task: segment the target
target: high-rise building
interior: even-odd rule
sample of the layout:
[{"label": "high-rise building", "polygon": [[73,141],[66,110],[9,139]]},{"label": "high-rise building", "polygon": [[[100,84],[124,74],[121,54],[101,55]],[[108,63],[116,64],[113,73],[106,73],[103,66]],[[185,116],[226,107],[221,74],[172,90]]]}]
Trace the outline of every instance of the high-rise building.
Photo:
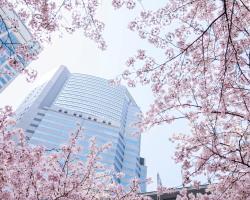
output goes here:
[{"label": "high-rise building", "polygon": [[[82,160],[86,158],[88,146],[88,139],[95,136],[98,144],[103,144],[108,142],[112,142],[112,148],[102,154],[102,163],[113,168],[117,172],[123,172],[125,176],[116,180],[124,186],[128,184],[131,178],[140,178],[143,182],[146,178],[146,167],[143,158],[140,157],[140,136],[133,134],[138,130],[132,124],[138,121],[138,116],[140,110],[126,88],[123,86],[111,86],[107,80],[93,76],[83,74],[71,73],[66,69],[68,68],[61,66],[50,81],[35,89],[25,100],[17,111],[17,126],[22,128],[26,131],[27,137],[30,143],[36,145],[43,145],[48,148],[56,148],[61,144],[66,142],[69,134],[75,129],[78,122],[84,129],[84,139],[80,144],[84,146],[85,152],[81,156]],[[141,184],[141,191],[147,190],[145,184]]]},{"label": "high-rise building", "polygon": [[[29,53],[37,53],[41,50],[39,44],[35,42],[31,34],[15,12],[15,11],[1,7],[0,8],[0,92],[2,92],[7,86],[21,71],[12,67],[9,62],[9,58],[15,59],[15,62],[17,62],[24,68],[27,66],[29,61],[23,56],[17,53],[18,49],[22,45],[27,45]],[[15,24],[12,24],[14,20]]]}]

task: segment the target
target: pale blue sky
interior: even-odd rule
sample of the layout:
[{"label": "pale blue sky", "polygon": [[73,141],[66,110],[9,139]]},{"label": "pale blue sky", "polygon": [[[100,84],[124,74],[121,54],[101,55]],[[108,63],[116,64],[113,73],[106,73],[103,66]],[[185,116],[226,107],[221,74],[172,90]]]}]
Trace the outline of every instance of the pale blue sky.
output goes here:
[{"label": "pale blue sky", "polygon": [[[100,11],[100,15],[102,19],[106,24],[104,36],[108,45],[108,49],[103,52],[97,48],[93,42],[88,40],[79,32],[72,35],[66,35],[61,39],[54,39],[51,45],[47,45],[37,61],[33,62],[30,66],[39,72],[37,80],[32,84],[26,82],[24,76],[19,76],[4,92],[0,94],[0,106],[8,104],[16,108],[33,87],[39,84],[39,80],[51,71],[55,70],[61,65],[67,66],[71,72],[90,74],[109,79],[113,78],[122,72],[125,67],[124,63],[128,57],[134,54],[138,48],[144,48],[152,50],[153,55],[161,59],[161,54],[152,48],[147,42],[140,40],[136,34],[126,29],[128,21],[134,18],[136,12],[141,10],[141,6],[132,12],[123,9],[119,11],[114,11],[109,4],[103,4]],[[171,186],[177,186],[181,185],[181,178],[180,167],[170,158],[173,156],[174,146],[168,140],[172,133],[176,133],[188,131],[188,127],[182,120],[170,125],[155,127],[142,135],[141,155],[146,158],[146,164],[148,167],[148,176],[153,178],[154,183],[148,186],[148,191],[154,190],[156,186],[156,174],[159,172],[164,185]],[[139,87],[134,89],[128,88],[142,111],[146,111],[153,98],[149,88]],[[150,3],[150,0],[143,0],[144,8],[157,8],[167,1],[159,0]]]}]

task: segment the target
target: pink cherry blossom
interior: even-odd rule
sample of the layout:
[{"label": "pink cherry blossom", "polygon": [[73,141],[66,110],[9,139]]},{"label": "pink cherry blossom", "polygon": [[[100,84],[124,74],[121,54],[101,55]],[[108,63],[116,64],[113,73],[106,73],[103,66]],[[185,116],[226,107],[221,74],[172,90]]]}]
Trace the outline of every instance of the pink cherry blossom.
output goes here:
[{"label": "pink cherry blossom", "polygon": [[[133,55],[133,67],[127,64],[126,76],[121,77],[130,85],[140,85],[150,84],[155,99],[147,113],[143,116],[139,128],[143,131],[155,125],[170,123],[180,119],[185,120],[190,124],[191,133],[175,135],[172,140],[176,143],[177,147],[174,157],[177,163],[182,163],[183,184],[198,187],[199,178],[200,174],[206,177],[209,184],[206,195],[190,195],[184,189],[177,199],[248,199],[250,195],[250,150],[249,135],[250,76],[249,60],[250,50],[250,2],[245,0],[209,1],[197,0],[193,1],[185,0],[171,0],[166,2],[165,6],[155,10],[144,10],[127,26],[130,30],[149,42],[151,46],[143,56]],[[156,49],[160,56],[155,56]]]},{"label": "pink cherry blossom", "polygon": [[97,200],[106,199],[110,199],[117,200],[121,199],[128,200],[142,200],[150,199],[139,194],[140,190],[140,181],[135,179],[131,180],[131,184],[127,189],[111,180],[116,174],[104,167],[100,162],[100,157],[101,153],[110,148],[110,143],[102,146],[97,146],[96,142],[94,138],[90,140],[89,154],[86,163],[76,157],[82,150],[77,146],[82,130],[81,126],[70,136],[68,144],[64,145],[57,149],[53,150],[46,149],[41,146],[32,147],[27,144],[23,130],[14,128],[15,122],[12,118],[13,112],[11,107],[7,106],[0,110],[0,167],[1,171],[0,176],[0,199],[9,200],[22,199],[26,200],[35,199],[63,199],[67,200],[74,199],[93,199]]},{"label": "pink cherry blossom", "polygon": [[[66,33],[72,34],[77,30],[81,30],[84,36],[94,41],[101,50],[104,50],[108,47],[102,35],[104,30],[104,23],[99,20],[96,16],[96,11],[100,4],[99,0],[85,0],[81,1],[77,0],[73,1],[57,1],[53,0],[49,1],[37,0],[15,0],[11,1],[7,0],[0,0],[0,5],[3,10],[11,16],[15,13],[16,17],[0,16],[0,21],[2,25],[6,27],[6,33],[10,33],[10,32],[17,33],[24,29],[21,24],[25,25],[33,37],[26,43],[19,41],[13,43],[11,36],[6,34],[5,38],[0,41],[1,51],[4,50],[4,46],[12,46],[7,48],[9,52],[5,52],[6,56],[6,60],[10,59],[10,64],[14,69],[16,71],[20,73],[24,73],[24,69],[28,63],[38,58],[37,54],[40,52],[44,44],[52,41],[54,37],[61,36]],[[0,76],[7,73],[12,76],[13,74],[1,67],[0,72]],[[33,71],[26,73],[27,79],[32,80],[34,79]],[[17,16],[20,18],[21,22],[17,20]],[[5,34],[3,30],[0,33]],[[32,73],[31,77],[28,76]]]}]

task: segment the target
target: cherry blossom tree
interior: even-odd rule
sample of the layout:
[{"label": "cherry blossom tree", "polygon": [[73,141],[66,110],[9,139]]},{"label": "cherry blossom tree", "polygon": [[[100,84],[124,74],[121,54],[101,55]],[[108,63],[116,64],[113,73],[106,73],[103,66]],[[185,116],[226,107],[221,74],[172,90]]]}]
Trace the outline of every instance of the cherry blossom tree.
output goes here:
[{"label": "cherry blossom tree", "polygon": [[[89,38],[93,40],[98,44],[101,49],[105,49],[106,45],[101,34],[104,28],[104,24],[96,18],[96,12],[98,7],[100,3],[98,0],[63,0],[59,1],[51,0],[47,1],[33,0],[1,0],[0,3],[1,7],[5,10],[14,11],[22,22],[24,23],[32,34],[34,39],[42,43],[46,41],[51,41],[53,33],[62,34],[66,32],[71,33],[79,29],[83,30],[84,35]],[[18,29],[17,19],[11,19],[11,25]]]},{"label": "cherry blossom tree", "polygon": [[[25,69],[27,64],[37,58],[37,55],[39,51],[37,48],[42,48],[43,44],[51,41],[55,35],[61,36],[65,33],[72,33],[77,30],[81,30],[84,36],[94,41],[98,46],[102,50],[106,49],[106,44],[102,36],[102,33],[104,29],[104,23],[97,19],[96,12],[99,5],[99,0],[61,0],[57,1],[53,0],[46,1],[40,0],[0,0],[0,47],[1,55],[9,62],[9,66],[13,68],[16,72],[27,74],[28,80],[33,80],[36,76],[35,70],[29,70]],[[15,39],[12,33],[15,35],[27,28],[32,36],[29,40],[24,42]],[[0,74],[7,74],[12,76],[15,74],[1,66],[0,70]]]},{"label": "cherry blossom tree", "polygon": [[[132,180],[130,186],[124,187],[114,181],[114,177],[120,178],[121,174],[116,174],[106,169],[101,163],[101,159],[100,154],[107,149],[109,145],[98,146],[93,138],[90,143],[88,158],[85,163],[76,156],[84,151],[77,144],[78,139],[82,130],[80,128],[71,135],[69,143],[57,149],[48,150],[41,146],[36,146],[32,147],[27,144],[23,130],[14,128],[15,122],[11,117],[13,113],[11,107],[7,106],[0,111],[0,199],[12,200],[17,199],[52,199],[56,200],[63,199],[85,199],[136,200],[150,199],[139,195],[141,181],[136,179]],[[51,42],[53,35],[57,34],[60,36],[65,33],[71,33],[82,29],[84,36],[96,42],[99,48],[104,50],[106,45],[102,36],[102,32],[104,28],[104,24],[96,18],[96,11],[100,2],[96,0],[64,0],[60,1],[0,0],[0,7],[3,12],[0,12],[0,46],[1,56],[4,55],[4,59],[8,61],[8,65],[17,71],[27,74],[33,80],[37,74],[33,71],[26,70],[25,64],[30,62],[37,58],[37,53],[31,50],[38,44],[42,46],[45,42]],[[16,40],[13,36],[23,28],[22,26],[27,26],[32,36],[31,40],[25,43]],[[0,66],[0,74],[14,75]]]},{"label": "cherry blossom tree", "polygon": [[[250,97],[249,93],[250,41],[250,3],[246,0],[222,0],[218,1],[190,0],[169,0],[164,7],[154,11],[144,9],[136,19],[129,23],[128,28],[138,34],[140,38],[149,42],[163,56],[155,57],[149,50],[139,49],[126,63],[128,67],[121,76],[132,88],[138,84],[150,85],[155,96],[155,100],[139,125],[142,131],[155,125],[172,122],[179,119],[184,119],[189,122],[191,129],[191,134],[174,136],[173,140],[178,143],[175,155],[176,161],[182,163],[183,184],[199,185],[195,177],[202,174],[208,177],[210,183],[207,194],[193,197],[183,192],[179,198],[218,199],[247,199],[250,195],[250,158],[249,125],[250,115],[249,111]],[[104,185],[100,179],[100,187],[95,187],[92,176],[99,176],[97,172],[90,172],[80,161],[69,162],[66,156],[78,151],[74,142],[76,138],[72,137],[70,145],[54,155],[50,157],[39,147],[32,149],[25,144],[23,133],[19,130],[11,131],[5,127],[12,121],[7,120],[9,111],[2,111],[2,146],[3,163],[8,163],[2,168],[3,180],[1,192],[9,199],[27,197],[40,199],[81,198],[83,194],[88,195],[95,194],[94,198],[116,198],[134,198],[135,193],[127,193],[117,185],[107,188],[110,184]],[[64,0],[60,1],[22,0],[0,0],[0,6],[8,10],[15,11],[20,18],[30,29],[35,39],[40,43],[50,42],[53,34],[71,33],[77,30],[82,29],[85,36],[95,41],[101,49],[105,49],[106,45],[102,36],[104,24],[96,18],[96,12],[99,4],[98,0]],[[25,71],[15,58],[19,55],[31,60],[37,56],[27,52],[28,44],[18,44],[9,60],[11,65],[20,71]],[[111,2],[115,9],[125,7],[132,9],[143,1],[127,0],[112,0]],[[7,28],[18,29],[16,20],[11,20]],[[18,144],[10,138],[17,134],[19,139]],[[87,172],[87,177],[83,184],[81,179]],[[2,47],[6,41],[0,41]],[[9,133],[7,139],[4,133]],[[85,189],[92,184],[91,189]],[[37,163],[35,159],[41,159]],[[38,151],[38,155],[33,154]]]},{"label": "cherry blossom tree", "polygon": [[[164,123],[170,123],[181,118],[187,120],[191,128],[191,134],[182,134],[176,135],[172,138],[177,144],[177,150],[175,154],[175,161],[182,164],[183,184],[200,185],[195,178],[200,175],[205,175],[208,179],[210,184],[208,188],[209,194],[197,197],[189,197],[184,193],[178,198],[189,199],[249,199],[250,195],[250,138],[249,134],[250,116],[249,108],[250,100],[250,2],[246,0],[222,0],[218,1],[190,0],[168,0],[164,6],[156,10],[143,10],[138,17],[129,23],[128,28],[138,34],[140,38],[150,43],[159,56],[155,56],[150,50],[140,49],[126,62],[127,68],[120,77],[127,82],[129,86],[134,87],[138,84],[151,86],[155,99],[148,112],[144,115],[140,126],[142,131],[156,125]],[[124,5],[126,1],[114,0],[113,4],[116,9]]]},{"label": "cherry blossom tree", "polygon": [[100,199],[119,200],[143,200],[150,199],[139,194],[140,189],[138,180],[132,180],[130,187],[125,188],[113,181],[113,176],[121,176],[118,174],[114,174],[107,170],[100,162],[100,154],[107,149],[111,145],[96,146],[95,139],[91,139],[88,157],[85,163],[76,157],[83,150],[76,144],[81,134],[81,126],[70,136],[69,144],[61,146],[58,150],[47,150],[41,146],[32,147],[27,144],[23,130],[14,128],[15,122],[11,117],[13,113],[11,107],[7,106],[0,110],[0,198],[6,200],[27,199],[32,199],[42,200],[46,199],[55,200],[77,199],[96,200]]}]

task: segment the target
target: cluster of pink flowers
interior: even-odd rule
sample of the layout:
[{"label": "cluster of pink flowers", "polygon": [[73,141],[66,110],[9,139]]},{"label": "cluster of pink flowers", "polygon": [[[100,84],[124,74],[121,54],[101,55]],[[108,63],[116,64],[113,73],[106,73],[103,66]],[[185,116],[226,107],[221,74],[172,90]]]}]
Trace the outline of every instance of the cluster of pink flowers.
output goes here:
[{"label": "cluster of pink flowers", "polygon": [[136,5],[136,1],[134,0],[112,0],[112,4],[115,9],[119,9],[120,8],[124,5],[128,8],[126,9],[134,9]]},{"label": "cluster of pink flowers", "polygon": [[188,195],[184,190],[178,199],[247,199],[250,195],[250,143],[249,130],[250,120],[249,116],[250,95],[249,91],[250,85],[249,54],[250,38],[250,5],[246,0],[212,1],[206,1],[170,0],[165,6],[154,11],[143,10],[137,18],[130,22],[128,28],[139,35],[142,39],[146,39],[155,49],[159,53],[159,57],[152,56],[149,49],[141,55],[141,50],[127,61],[127,68],[121,77],[130,85],[133,80],[133,87],[137,84],[150,84],[155,96],[155,100],[139,125],[142,131],[159,124],[166,123],[171,123],[176,120],[183,119],[189,122],[192,134],[174,136],[173,141],[177,143],[177,149],[175,153],[175,161],[182,164],[183,183],[197,185],[196,176],[205,175],[210,183],[208,188],[209,194],[196,196],[192,194]]},{"label": "cluster of pink flowers", "polygon": [[[96,14],[97,9],[99,6],[99,0],[67,1],[57,1],[53,0],[49,1],[37,0],[16,0],[12,1],[6,0],[0,0],[1,7],[8,12],[16,12],[22,21],[27,27],[33,36],[32,39],[34,43],[39,43],[41,48],[45,42],[51,42],[52,38],[57,34],[60,36],[66,33],[72,33],[78,30],[82,30],[85,37],[86,37],[94,41],[100,49],[105,50],[107,46],[102,35],[104,28],[104,23],[97,19]],[[22,63],[15,58],[17,56],[21,56],[27,64],[38,57],[35,55],[28,44],[21,43],[12,45],[16,48],[10,57],[10,64],[14,69],[20,73],[25,72],[27,79],[32,80],[35,78],[34,74],[34,70],[27,73]],[[20,31],[19,23],[14,16],[14,18],[9,18],[7,23],[2,19],[7,17],[1,16],[0,21],[6,25],[11,33],[12,30],[16,32]],[[132,1],[125,2],[128,6],[132,7]],[[0,46],[4,46],[5,40],[0,41]],[[4,69],[1,69],[0,74],[5,74]],[[6,42],[11,43],[11,40]]]},{"label": "cluster of pink flowers", "polygon": [[104,27],[103,23],[96,18],[96,11],[99,5],[99,0],[69,1],[48,1],[27,0],[23,1],[17,1],[13,3],[17,8],[18,15],[23,16],[22,20],[31,27],[31,31],[35,38],[41,43],[45,41],[51,41],[51,36],[57,32],[61,35],[65,32],[72,33],[78,30],[83,30],[85,36],[96,42],[101,49],[105,49],[106,45],[104,40],[102,36],[103,27]]},{"label": "cluster of pink flowers", "polygon": [[115,174],[105,168],[100,162],[100,154],[111,146],[109,145],[97,146],[95,139],[90,140],[89,154],[86,162],[76,159],[76,155],[83,150],[77,145],[81,132],[81,126],[71,136],[68,144],[62,146],[55,151],[50,151],[46,150],[41,146],[32,147],[27,144],[23,130],[14,128],[15,122],[11,117],[13,113],[11,107],[7,106],[0,110],[0,172],[0,199],[8,200],[21,199],[93,199],[97,200],[106,199],[119,200],[117,199],[132,200],[145,200],[150,198],[141,196],[139,187],[140,183],[138,180],[133,180],[128,188],[124,188],[119,184],[114,183],[112,179]]},{"label": "cluster of pink flowers", "polygon": [[[148,50],[140,50],[126,62],[127,68],[116,81],[125,80],[129,86],[134,87],[138,84],[150,84],[155,100],[139,125],[142,131],[152,126],[164,123],[171,123],[176,120],[183,119],[189,122],[191,129],[191,134],[183,135],[176,135],[172,138],[177,144],[177,149],[175,153],[175,161],[182,164],[183,183],[197,185],[196,176],[205,175],[210,183],[207,195],[188,195],[184,189],[178,199],[248,199],[250,192],[250,143],[249,139],[250,123],[250,72],[249,67],[250,59],[250,6],[248,1],[244,0],[210,1],[198,0],[169,0],[165,6],[153,11],[144,9],[135,20],[129,23],[128,28],[150,43],[161,56],[156,57]],[[94,153],[86,165],[81,162],[71,163],[64,159],[66,155],[71,154],[75,146],[74,140],[58,154],[51,155],[51,158],[45,154],[43,149],[39,147],[32,149],[25,144],[21,130],[10,131],[7,126],[13,122],[7,119],[11,112],[9,108],[2,110],[0,123],[1,137],[0,158],[2,163],[0,183],[2,199],[23,199],[28,198],[47,199],[91,197],[95,199],[115,198],[132,199],[140,198],[136,193],[137,189],[133,189],[131,193],[126,193],[121,186],[114,184],[104,184],[104,180],[92,168],[96,162],[96,153],[104,149],[92,147]],[[39,42],[50,41],[53,33],[74,32],[81,29],[86,37],[96,42],[99,48],[105,49],[106,45],[102,35],[105,24],[95,17],[99,4],[98,0],[55,1],[33,0],[10,1],[0,0],[0,6],[4,5],[8,9],[16,9],[19,15],[31,29],[34,36]],[[112,5],[116,10],[125,7],[132,10],[136,4],[136,0],[111,0]],[[10,57],[9,64],[14,68],[28,74],[35,79],[36,73],[26,71],[20,64],[16,62],[15,57]],[[26,46],[20,46],[16,52],[29,60],[33,59],[37,56],[27,53]],[[21,140],[19,145],[9,138],[17,134]],[[12,26],[17,27],[17,20],[12,20]],[[65,160],[63,169],[59,164],[61,160]],[[136,188],[138,184],[134,180],[132,188]],[[70,173],[64,174],[66,166]],[[111,177],[105,175],[105,181]]]}]

